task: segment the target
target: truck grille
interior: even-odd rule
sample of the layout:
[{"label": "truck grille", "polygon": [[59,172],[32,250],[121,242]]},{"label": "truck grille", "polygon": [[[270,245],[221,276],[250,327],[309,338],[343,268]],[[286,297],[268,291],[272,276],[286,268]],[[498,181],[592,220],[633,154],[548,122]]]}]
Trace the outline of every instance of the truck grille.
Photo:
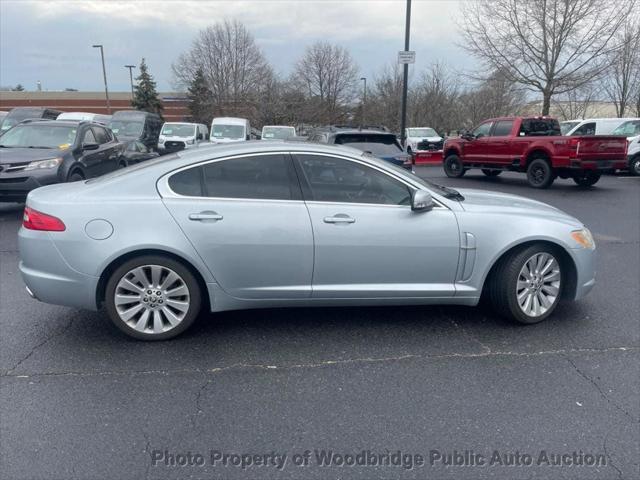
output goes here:
[{"label": "truck grille", "polygon": [[443,148],[443,141],[433,142],[432,142],[424,140],[422,141],[417,143],[417,148],[418,150],[429,151],[435,151],[442,150]]},{"label": "truck grille", "polygon": [[176,151],[181,150],[185,148],[185,143],[181,141],[166,141],[165,144],[165,149],[167,150]]}]

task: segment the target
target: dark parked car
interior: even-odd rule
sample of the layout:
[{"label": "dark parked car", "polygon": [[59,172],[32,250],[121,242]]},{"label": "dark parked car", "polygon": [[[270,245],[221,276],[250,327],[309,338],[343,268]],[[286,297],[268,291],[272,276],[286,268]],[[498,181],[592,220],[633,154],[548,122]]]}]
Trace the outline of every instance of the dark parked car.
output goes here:
[{"label": "dark parked car", "polygon": [[141,142],[149,149],[153,151],[157,151],[158,142],[163,122],[159,115],[150,112],[131,110],[116,111],[112,117],[109,126],[118,139],[124,142],[136,140]]},{"label": "dark parked car", "polygon": [[308,142],[345,145],[363,151],[368,152],[375,156],[391,163],[409,170],[413,169],[413,162],[412,157],[405,152],[397,139],[396,135],[383,128],[372,128],[360,129],[353,127],[334,126],[315,130],[309,135]]},{"label": "dark parked car", "polygon": [[28,192],[40,186],[69,181],[75,181],[97,176],[125,166],[127,161],[122,156],[125,146],[115,138],[111,131],[102,125],[93,122],[51,121],[32,121],[26,120],[0,135],[0,201],[24,201]]},{"label": "dark parked car", "polygon": [[141,141],[134,140],[127,143],[123,155],[126,160],[127,165],[131,165],[160,156],[159,153],[151,150],[145,145]]},{"label": "dark parked car", "polygon": [[52,108],[44,107],[17,107],[10,110],[2,120],[0,128],[0,133],[2,133],[23,121],[29,119],[47,119],[54,120],[63,112]]}]

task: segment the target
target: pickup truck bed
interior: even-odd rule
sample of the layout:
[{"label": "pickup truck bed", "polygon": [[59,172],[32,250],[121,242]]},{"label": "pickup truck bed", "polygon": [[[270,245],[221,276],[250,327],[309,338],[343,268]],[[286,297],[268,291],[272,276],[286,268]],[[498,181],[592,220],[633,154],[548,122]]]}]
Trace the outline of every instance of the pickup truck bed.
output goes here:
[{"label": "pickup truck bed", "polygon": [[556,178],[572,178],[579,186],[592,186],[598,181],[602,173],[626,168],[627,138],[616,136],[563,136],[559,134],[559,125],[557,120],[546,117],[510,117],[487,120],[474,130],[475,134],[468,134],[458,138],[447,140],[444,146],[444,166],[446,174],[451,177],[459,177],[472,168],[480,168],[487,176],[495,176],[506,170],[526,173],[529,184],[535,188],[548,188]]}]

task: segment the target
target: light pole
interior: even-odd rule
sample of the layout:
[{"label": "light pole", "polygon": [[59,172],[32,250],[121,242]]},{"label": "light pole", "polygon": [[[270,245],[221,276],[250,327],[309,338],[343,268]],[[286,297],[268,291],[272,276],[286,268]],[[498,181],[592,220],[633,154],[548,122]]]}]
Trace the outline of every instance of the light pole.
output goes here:
[{"label": "light pole", "polygon": [[136,66],[134,65],[125,65],[124,67],[128,69],[129,71],[130,77],[131,93],[132,97],[132,101],[133,101],[134,95],[134,87],[133,82],[132,69],[136,68]]},{"label": "light pole", "polygon": [[[403,68],[403,89],[402,94],[401,117],[401,143],[404,148],[406,145],[406,118],[407,102],[408,80],[408,63],[404,63]],[[410,41],[410,28],[411,6],[411,0],[407,0],[406,7],[405,43],[405,52],[409,51]]]},{"label": "light pole", "polygon": [[364,84],[363,91],[362,112],[362,126],[366,125],[366,110],[367,88],[367,81],[366,77],[361,77],[360,80],[362,80]]},{"label": "light pole", "polygon": [[103,45],[99,44],[101,45],[95,45],[91,46],[94,48],[98,48],[100,49],[102,65],[104,82],[105,88],[105,92],[107,108],[107,113],[111,115],[111,110],[109,97],[107,83],[106,71],[104,57],[103,49]]}]

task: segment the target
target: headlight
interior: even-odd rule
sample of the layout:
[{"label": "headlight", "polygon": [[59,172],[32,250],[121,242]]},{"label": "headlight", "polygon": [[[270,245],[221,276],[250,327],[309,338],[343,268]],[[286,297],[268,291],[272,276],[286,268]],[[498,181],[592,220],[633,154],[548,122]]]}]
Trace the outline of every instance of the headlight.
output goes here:
[{"label": "headlight", "polygon": [[58,158],[54,158],[32,162],[27,165],[24,170],[26,171],[30,170],[43,169],[49,169],[58,167],[62,162],[62,158],[56,157]]},{"label": "headlight", "polygon": [[572,231],[571,234],[572,238],[581,246],[588,249],[595,249],[595,243],[593,237],[591,233],[587,228],[582,228],[584,229]]}]

